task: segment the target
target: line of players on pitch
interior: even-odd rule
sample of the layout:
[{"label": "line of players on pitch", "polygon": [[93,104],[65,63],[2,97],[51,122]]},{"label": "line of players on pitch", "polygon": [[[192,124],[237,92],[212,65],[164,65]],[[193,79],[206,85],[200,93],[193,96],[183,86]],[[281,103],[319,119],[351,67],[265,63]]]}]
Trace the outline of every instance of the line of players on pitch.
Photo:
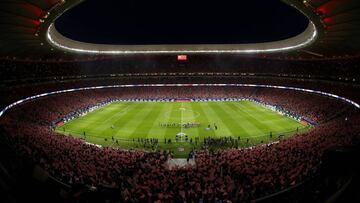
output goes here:
[{"label": "line of players on pitch", "polygon": [[[180,123],[172,122],[162,122],[158,124],[160,127],[171,128],[194,128],[201,127],[201,123],[197,122]],[[213,129],[217,130],[218,128],[218,126],[214,123],[212,128],[210,124],[205,129],[205,130],[209,130]]]},{"label": "line of players on pitch", "polygon": [[201,126],[201,123],[197,122],[180,123],[172,122],[165,122],[163,123],[159,123],[160,128],[161,127],[170,128],[196,128]]}]

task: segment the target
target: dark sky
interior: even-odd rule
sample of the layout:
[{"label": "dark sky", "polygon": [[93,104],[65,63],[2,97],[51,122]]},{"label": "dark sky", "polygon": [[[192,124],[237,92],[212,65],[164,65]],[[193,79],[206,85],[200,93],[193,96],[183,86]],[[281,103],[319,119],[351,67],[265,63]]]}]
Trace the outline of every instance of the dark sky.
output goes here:
[{"label": "dark sky", "polygon": [[294,36],[304,31],[308,24],[307,18],[297,10],[283,3],[279,0],[223,0],[219,1],[191,0],[156,0],[152,1],[146,0],[86,0],[85,2],[66,12],[56,22],[56,27],[60,33],[72,39],[85,42],[111,44],[218,44],[251,43],[279,40]]}]

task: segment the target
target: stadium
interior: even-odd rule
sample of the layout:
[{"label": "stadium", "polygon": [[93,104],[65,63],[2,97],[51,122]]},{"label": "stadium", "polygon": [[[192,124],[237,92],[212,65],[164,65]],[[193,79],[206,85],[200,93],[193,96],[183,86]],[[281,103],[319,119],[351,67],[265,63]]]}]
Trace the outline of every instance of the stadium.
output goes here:
[{"label": "stadium", "polygon": [[0,88],[0,186],[2,202],[256,202],[360,202],[358,164],[360,137],[360,37],[360,3],[355,0],[276,0],[241,2],[216,2],[183,0],[179,2],[67,0],[10,0],[0,2]]}]

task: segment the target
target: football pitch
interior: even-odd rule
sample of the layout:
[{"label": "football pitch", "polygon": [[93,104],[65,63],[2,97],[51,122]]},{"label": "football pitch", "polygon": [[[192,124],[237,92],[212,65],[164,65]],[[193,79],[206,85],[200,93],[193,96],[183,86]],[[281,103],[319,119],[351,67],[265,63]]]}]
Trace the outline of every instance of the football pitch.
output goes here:
[{"label": "football pitch", "polygon": [[240,146],[249,146],[260,143],[264,143],[278,139],[279,135],[286,136],[308,128],[299,122],[254,102],[250,101],[203,101],[199,102],[114,102],[70,121],[60,127],[56,127],[56,131],[63,134],[84,138],[88,142],[104,146],[155,150],[153,146],[144,145],[145,140],[154,138],[158,140],[157,149],[167,149],[172,150],[176,153],[186,153],[193,148],[201,148],[204,138],[211,138],[232,137],[239,141]]}]

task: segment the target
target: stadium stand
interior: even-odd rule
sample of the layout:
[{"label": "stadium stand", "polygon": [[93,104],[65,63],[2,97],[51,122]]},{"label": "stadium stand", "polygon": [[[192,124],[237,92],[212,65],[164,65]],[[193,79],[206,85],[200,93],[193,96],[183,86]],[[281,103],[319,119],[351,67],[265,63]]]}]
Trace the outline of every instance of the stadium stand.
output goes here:
[{"label": "stadium stand", "polygon": [[[19,156],[31,160],[64,184],[77,189],[80,185],[87,185],[90,191],[116,191],[117,197],[106,197],[113,200],[127,202],[160,201],[216,201],[220,200],[247,201],[264,197],[301,183],[318,173],[320,168],[321,158],[325,150],[339,146],[349,146],[359,141],[360,129],[358,123],[360,119],[355,108],[349,107],[339,115],[330,121],[326,119],[335,115],[347,104],[321,96],[285,90],[275,90],[250,88],[200,87],[179,87],[175,88],[161,87],[133,88],[95,90],[61,94],[40,99],[35,102],[26,103],[9,111],[1,122],[8,139]],[[166,151],[150,152],[117,149],[113,148],[101,148],[85,143],[82,139],[64,136],[54,133],[49,126],[51,122],[81,108],[112,98],[155,98],[169,98],[198,97],[202,98],[233,97],[258,99],[270,103],[274,103],[315,119],[323,124],[314,128],[308,132],[295,135],[276,144],[261,145],[246,149],[228,149],[214,152],[206,150],[195,151],[196,167],[174,169],[169,171],[164,165],[171,152]]]}]

